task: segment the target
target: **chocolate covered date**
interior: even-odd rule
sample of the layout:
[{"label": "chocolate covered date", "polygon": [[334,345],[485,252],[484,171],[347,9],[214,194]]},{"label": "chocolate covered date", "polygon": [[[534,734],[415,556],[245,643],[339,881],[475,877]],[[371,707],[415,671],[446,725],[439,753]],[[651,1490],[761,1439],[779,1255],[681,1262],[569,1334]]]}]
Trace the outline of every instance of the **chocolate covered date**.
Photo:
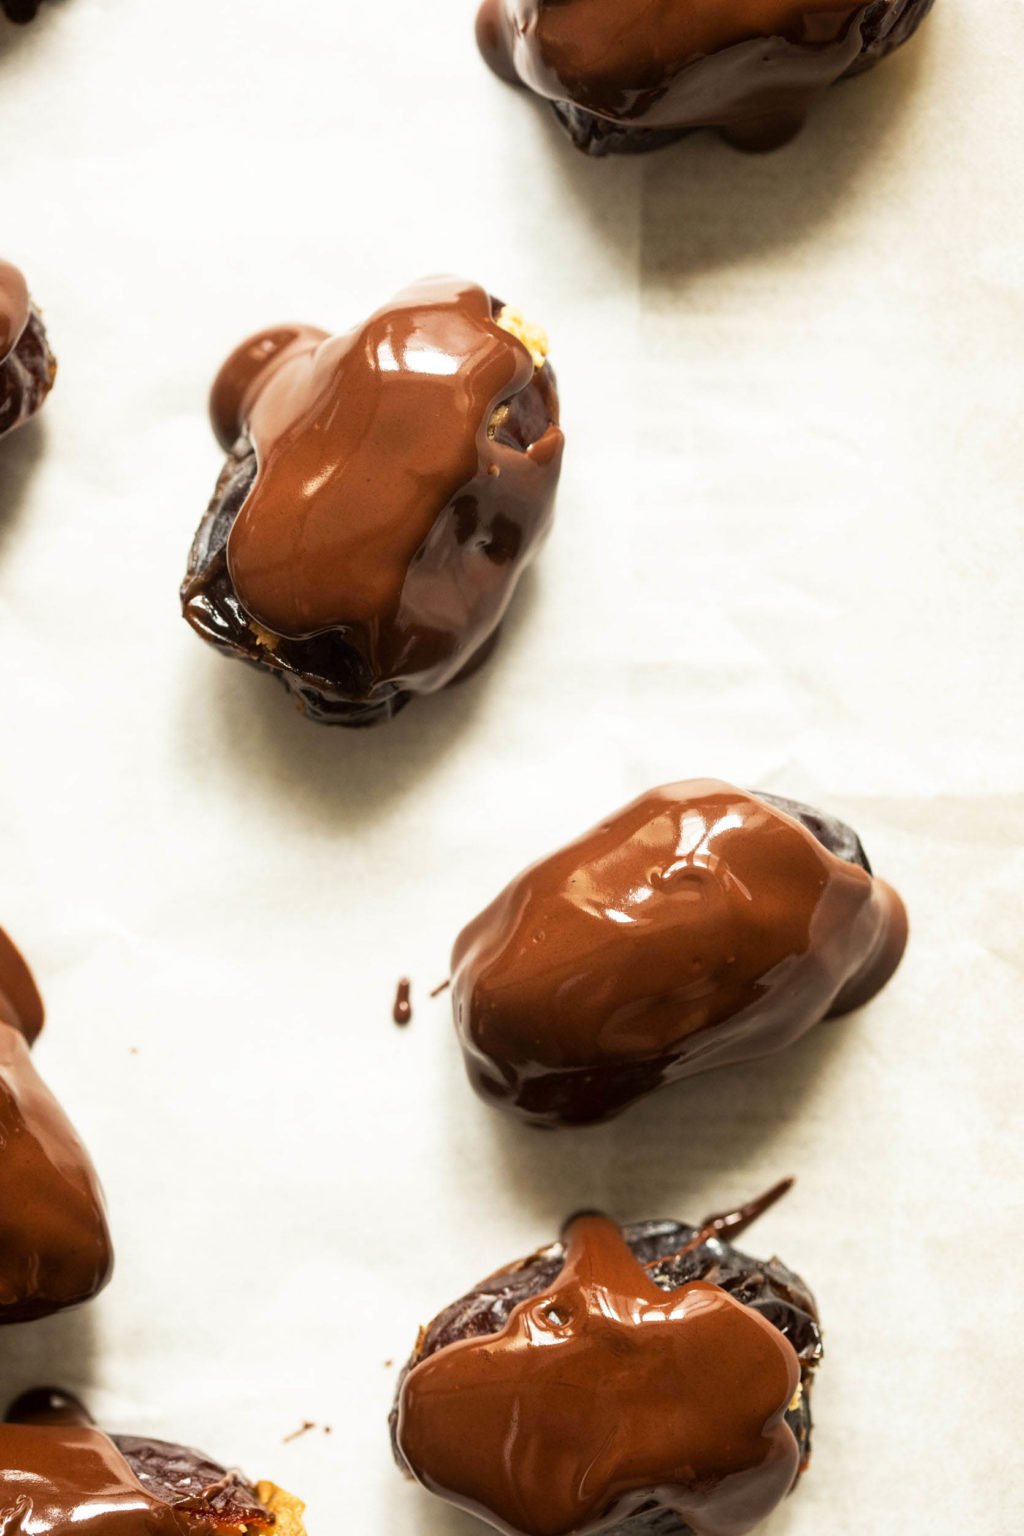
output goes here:
[{"label": "chocolate covered date", "polygon": [[933,0],[741,0],[484,0],[477,22],[477,38],[485,59],[503,79],[523,85],[547,100],[577,147],[592,155],[652,150],[698,128],[716,128],[741,148],[768,149],[787,141],[800,129],[815,98],[840,79],[863,71],[909,38],[930,9]]},{"label": "chocolate covered date", "polygon": [[542,334],[473,283],[442,277],[410,287],[356,330],[335,338],[307,326],[284,326],[253,337],[228,358],[212,390],[211,413],[217,436],[230,455],[195,541],[182,591],[183,613],[193,628],[225,654],[250,661],[278,678],[312,719],[359,727],[388,720],[413,697],[444,688],[485,660],[522,572],[548,533],[562,450],[557,391]]},{"label": "chocolate covered date", "polygon": [[643,795],[584,836],[520,874],[459,936],[452,956],[452,995],[456,1026],[472,1083],[487,1101],[541,1125],[605,1119],[664,1083],[782,1049],[822,1019],[855,1009],[881,989],[899,963],[908,936],[905,910],[894,890],[873,876],[857,836],[842,823],[794,802],[745,792],[719,781],[694,779]]},{"label": "chocolate covered date", "polygon": [[787,1180],[759,1200],[693,1227],[669,1220],[619,1226],[590,1212],[571,1220],[561,1241],[492,1275],[435,1318],[422,1333],[401,1377],[390,1423],[398,1466],[430,1490],[518,1536],[582,1536],[598,1529],[675,1536],[742,1536],[789,1494],[810,1459],[810,1386],[823,1352],[817,1310],[805,1284],[776,1260],[764,1264],[739,1253],[729,1242],[790,1186]]},{"label": "chocolate covered date", "polygon": [[277,1536],[305,1536],[302,1504],[269,1482],[252,1485],[240,1474],[226,1469],[190,1448],[148,1438],[106,1434],[97,1429],[87,1411],[72,1396],[48,1388],[24,1394],[12,1407],[0,1432],[0,1530],[7,1536],[63,1536],[75,1530],[99,1536],[255,1536],[272,1531]]},{"label": "chocolate covered date", "polygon": [[0,1324],[30,1321],[89,1300],[105,1285],[111,1274],[113,1256],[101,1190],[88,1155],[59,1105],[38,1076],[29,1051],[44,1022],[43,1005],[28,966],[5,932],[0,928]]},{"label": "chocolate covered date", "polygon": [[0,438],[22,425],[39,409],[52,387],[57,371],[56,362],[50,350],[42,320],[31,300],[24,275],[11,264],[0,260]]}]

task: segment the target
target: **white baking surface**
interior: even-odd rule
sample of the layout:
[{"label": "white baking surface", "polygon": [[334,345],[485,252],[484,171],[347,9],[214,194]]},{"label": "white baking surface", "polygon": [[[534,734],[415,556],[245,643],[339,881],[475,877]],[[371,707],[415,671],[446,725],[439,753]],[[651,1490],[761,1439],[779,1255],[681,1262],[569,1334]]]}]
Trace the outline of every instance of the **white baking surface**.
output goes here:
[{"label": "white baking surface", "polygon": [[[818,1291],[828,1332],[813,1472],[765,1529],[773,1536],[959,1536],[1024,1529],[1021,1475],[1020,1107],[1021,639],[1017,529],[1024,401],[1022,0],[941,0],[917,41],[871,76],[834,92],[796,144],[768,158],[744,158],[708,135],[648,158],[590,164],[570,148],[539,106],[494,81],[474,52],[471,1],[49,0],[33,28],[0,27],[1,252],[28,272],[62,365],[42,420],[0,448],[1,919],[32,959],[51,1012],[36,1060],[85,1135],[107,1187],[118,1254],[116,1281],[91,1309],[0,1335],[0,1394],[49,1379],[83,1390],[109,1425],[187,1440],[307,1497],[310,1535],[468,1536],[475,1528],[392,1471],[385,1420],[397,1369],[421,1321],[490,1269],[545,1241],[575,1206],[696,1219],[793,1171],[799,1186],[748,1240],[799,1268]],[[569,438],[555,532],[492,663],[470,683],[366,735],[308,725],[274,684],[206,650],[177,615],[177,582],[221,459],[205,421],[205,391],[224,353],[251,330],[285,317],[346,328],[411,278],[448,268],[478,279],[550,328]],[[655,782],[708,773],[803,798],[846,816],[909,904],[915,934],[904,968],[872,1007],[773,1060],[670,1089],[604,1129],[550,1136],[521,1129],[478,1104],[464,1082],[444,999],[428,1000],[458,928],[519,868]],[[404,1033],[389,1020],[396,977],[413,977],[415,1021]],[[323,1427],[284,1445],[304,1419]]]}]

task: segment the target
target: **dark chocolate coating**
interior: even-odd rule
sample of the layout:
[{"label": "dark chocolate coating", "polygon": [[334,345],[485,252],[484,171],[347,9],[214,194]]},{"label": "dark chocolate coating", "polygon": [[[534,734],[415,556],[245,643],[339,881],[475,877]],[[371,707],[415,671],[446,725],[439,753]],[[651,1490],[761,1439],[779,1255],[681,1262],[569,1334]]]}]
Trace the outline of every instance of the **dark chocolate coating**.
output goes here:
[{"label": "dark chocolate coating", "polygon": [[[788,1339],[798,1357],[803,1390],[798,1405],[785,1415],[800,1450],[801,1473],[809,1461],[812,1422],[809,1398],[814,1373],[824,1354],[816,1302],[804,1282],[775,1258],[765,1263],[751,1258],[717,1237],[710,1237],[688,1252],[680,1253],[701,1230],[684,1223],[654,1220],[625,1225],[622,1230],[629,1247],[660,1289],[669,1292],[696,1280],[718,1285],[744,1305],[752,1308]],[[461,1340],[500,1333],[516,1307],[551,1287],[562,1267],[564,1245],[557,1243],[484,1279],[442,1312],[424,1329],[402,1373],[390,1419],[393,1453],[401,1470],[410,1473],[397,1444],[398,1400],[406,1374],[420,1361]],[[689,1530],[671,1510],[655,1505],[609,1529],[615,1532],[655,1533],[659,1536],[687,1536]]]},{"label": "dark chocolate coating", "polygon": [[0,438],[22,425],[38,411],[52,388],[56,376],[57,364],[49,346],[45,329],[38,311],[32,308],[25,328],[13,349],[0,364]]},{"label": "dark chocolate coating", "polygon": [[[774,23],[766,11],[760,44],[753,33],[740,42],[730,36],[730,0],[722,0],[723,36],[718,48],[705,46],[672,69],[666,66],[660,29],[651,36],[649,63],[634,78],[618,76],[610,83],[604,43],[594,48],[589,71],[586,61],[586,30],[591,20],[579,5],[575,47],[563,71],[564,94],[557,88],[558,69],[546,54],[535,12],[555,11],[559,0],[533,0],[528,25],[508,21],[508,12],[517,0],[484,0],[477,29],[483,55],[502,78],[527,85],[547,97],[555,116],[578,149],[593,156],[650,152],[702,128],[715,128],[738,147],[753,150],[775,149],[798,132],[815,97],[834,83],[862,73],[909,39],[928,13],[935,0],[862,0],[862,4],[835,5],[836,17],[847,11],[849,41],[810,29],[831,26],[826,6],[807,7],[807,34],[792,29],[800,6],[781,7]],[[656,7],[639,7],[631,26],[659,28]],[[509,37],[517,31],[527,66],[517,67]],[[690,77],[695,84],[691,96],[679,86]],[[665,98],[676,97],[675,117]],[[569,86],[570,79],[577,85],[580,100]]]}]

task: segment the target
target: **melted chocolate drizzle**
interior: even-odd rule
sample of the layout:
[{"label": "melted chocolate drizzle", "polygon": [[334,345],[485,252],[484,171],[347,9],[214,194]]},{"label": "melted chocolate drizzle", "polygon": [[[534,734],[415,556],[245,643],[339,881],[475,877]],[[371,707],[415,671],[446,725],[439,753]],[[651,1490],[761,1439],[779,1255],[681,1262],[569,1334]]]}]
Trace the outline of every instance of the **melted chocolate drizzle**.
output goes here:
[{"label": "melted chocolate drizzle", "polygon": [[795,1182],[794,1177],[786,1177],[762,1195],[737,1208],[707,1217],[704,1222],[675,1254],[670,1256],[662,1255],[646,1264],[645,1268],[664,1265],[667,1257],[681,1257],[698,1249],[713,1238],[729,1242],[744,1232],[769,1209],[790,1192]]}]

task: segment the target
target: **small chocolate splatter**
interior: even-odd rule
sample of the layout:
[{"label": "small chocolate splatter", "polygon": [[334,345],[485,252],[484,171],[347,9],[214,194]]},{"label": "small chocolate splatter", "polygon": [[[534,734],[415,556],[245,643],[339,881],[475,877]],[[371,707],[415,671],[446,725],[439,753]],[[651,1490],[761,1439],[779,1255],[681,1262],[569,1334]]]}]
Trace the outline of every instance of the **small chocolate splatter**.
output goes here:
[{"label": "small chocolate splatter", "polygon": [[404,1026],[410,1023],[412,1018],[412,1009],[410,1000],[411,984],[409,979],[403,977],[398,983],[393,1010],[393,1020],[397,1025]]},{"label": "small chocolate splatter", "polygon": [[429,995],[433,998],[438,996],[450,987],[450,978],[445,980],[432,990]]}]

